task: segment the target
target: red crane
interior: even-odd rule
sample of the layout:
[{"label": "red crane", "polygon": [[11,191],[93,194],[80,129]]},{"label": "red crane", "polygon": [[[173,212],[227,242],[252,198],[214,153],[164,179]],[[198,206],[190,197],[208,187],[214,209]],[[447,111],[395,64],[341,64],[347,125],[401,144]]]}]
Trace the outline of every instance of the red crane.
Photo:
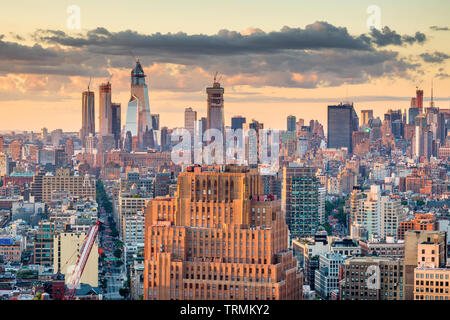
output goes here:
[{"label": "red crane", "polygon": [[102,223],[101,221],[97,221],[96,224],[91,227],[83,242],[83,244],[74,269],[72,273],[68,277],[66,293],[65,298],[67,300],[73,300],[75,295],[76,290],[80,283],[81,277],[85,267],[90,254],[91,250],[99,232],[99,228]]}]

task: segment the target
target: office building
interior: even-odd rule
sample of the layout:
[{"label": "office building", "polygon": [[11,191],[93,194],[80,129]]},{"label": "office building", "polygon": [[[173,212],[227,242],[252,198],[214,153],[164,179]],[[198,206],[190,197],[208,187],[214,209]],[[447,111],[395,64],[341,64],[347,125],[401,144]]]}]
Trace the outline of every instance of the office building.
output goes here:
[{"label": "office building", "polygon": [[95,98],[94,93],[88,90],[82,93],[82,127],[80,133],[80,138],[82,142],[82,148],[86,147],[86,137],[90,134],[95,135]]},{"label": "office building", "polygon": [[224,97],[223,99],[224,92],[224,88],[221,87],[219,82],[216,81],[216,77],[214,77],[214,81],[213,86],[206,89],[207,97],[207,125],[206,129],[216,129],[220,131],[224,138],[224,129],[225,125],[224,116]]},{"label": "office building", "polygon": [[243,129],[243,124],[246,123],[246,118],[241,116],[235,116],[231,118],[231,129],[234,130]]},{"label": "office building", "polygon": [[[87,234],[84,232],[74,233],[76,232],[62,232],[55,235],[53,239],[54,246],[53,247],[53,269],[55,273],[59,272],[65,276],[65,281],[69,280],[69,275],[73,270],[77,262],[78,257],[82,249],[84,240],[85,240]],[[81,277],[80,284],[88,284],[93,287],[98,287],[98,266],[99,262],[98,247],[97,241],[95,241],[93,245]]]},{"label": "office building", "polygon": [[112,128],[111,132],[114,138],[115,143],[114,148],[118,149],[120,147],[121,135],[121,104],[119,103],[112,103],[111,106]]},{"label": "office building", "polygon": [[242,167],[226,167],[222,170],[203,170],[199,166],[180,173],[178,180],[177,198],[157,198],[150,201],[146,210],[146,229],[144,285],[144,299],[152,300],[163,299],[208,300],[280,300],[302,299],[302,276],[297,270],[297,261],[288,249],[288,233],[281,209],[280,201],[267,196],[261,196],[262,189],[261,176],[255,171],[249,171]]},{"label": "office building", "polygon": [[340,300],[405,300],[404,287],[404,273],[403,260],[380,257],[353,257],[346,260],[341,267],[340,274]]},{"label": "office building", "polygon": [[422,243],[435,243],[439,248],[439,258],[435,262],[441,262],[440,268],[446,263],[447,249],[446,245],[447,241],[447,236],[446,232],[434,231],[407,231],[405,234],[405,257],[404,261],[405,281],[405,300],[413,300],[415,297],[415,270],[419,265],[419,245]]},{"label": "office building", "polygon": [[52,201],[54,195],[62,191],[71,196],[76,196],[93,200],[96,200],[96,193],[95,178],[89,175],[79,176],[72,174],[68,168],[57,168],[55,174],[48,173],[42,177],[42,201],[48,203]]},{"label": "office building", "polygon": [[190,107],[185,109],[184,118],[184,128],[189,132],[191,136],[191,140],[193,141],[193,138],[195,133],[197,118],[197,112],[195,111]]},{"label": "office building", "polygon": [[296,117],[292,115],[291,115],[287,117],[287,131],[296,131]]},{"label": "office building", "polygon": [[347,148],[348,152],[352,154],[352,132],[357,130],[358,125],[356,113],[353,107],[353,104],[342,104],[334,106],[328,106],[328,121],[327,134],[328,140],[327,147],[337,149],[343,148]]},{"label": "office building", "polygon": [[53,257],[54,237],[56,233],[55,226],[54,222],[44,221],[40,221],[38,226],[38,230],[35,237],[34,242],[34,263],[41,265],[50,266],[54,264]]},{"label": "office building", "polygon": [[282,202],[282,207],[285,214],[286,221],[290,234],[290,239],[301,237],[313,236],[318,230],[323,213],[319,212],[320,204],[321,203],[319,190],[321,186],[319,181],[315,174],[316,169],[309,167],[297,167],[292,164],[288,167],[283,167]]},{"label": "office building", "polygon": [[99,132],[100,136],[108,135],[112,133],[112,118],[111,85],[109,82],[100,85],[99,88]]}]

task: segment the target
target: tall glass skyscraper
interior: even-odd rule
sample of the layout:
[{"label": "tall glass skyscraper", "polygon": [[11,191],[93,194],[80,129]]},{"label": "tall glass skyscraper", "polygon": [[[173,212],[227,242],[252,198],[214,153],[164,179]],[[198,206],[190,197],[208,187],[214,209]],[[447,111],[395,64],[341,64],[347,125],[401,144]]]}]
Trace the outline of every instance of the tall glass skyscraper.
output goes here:
[{"label": "tall glass skyscraper", "polygon": [[124,134],[130,131],[133,136],[137,136],[139,148],[144,149],[144,135],[147,131],[151,131],[153,129],[148,94],[148,88],[145,79],[146,76],[138,59],[135,67],[131,72],[131,97],[128,104],[127,113],[126,126]]},{"label": "tall glass skyscraper", "polygon": [[328,148],[332,148],[339,149],[344,147],[347,148],[349,153],[352,153],[352,132],[358,130],[357,118],[356,113],[353,107],[353,104],[342,104],[332,106],[328,106],[328,125],[327,129],[328,137]]},{"label": "tall glass skyscraper", "polygon": [[287,131],[292,131],[290,132],[296,131],[296,117],[292,115],[291,115],[287,117]]},{"label": "tall glass skyscraper", "polygon": [[320,184],[319,180],[315,175],[315,168],[307,167],[301,167],[292,165],[283,168],[282,201],[282,208],[285,213],[286,222],[290,232],[290,240],[294,239],[298,237],[302,237],[313,236],[317,231],[322,219],[322,214],[320,211],[320,200],[321,192],[319,192]]}]

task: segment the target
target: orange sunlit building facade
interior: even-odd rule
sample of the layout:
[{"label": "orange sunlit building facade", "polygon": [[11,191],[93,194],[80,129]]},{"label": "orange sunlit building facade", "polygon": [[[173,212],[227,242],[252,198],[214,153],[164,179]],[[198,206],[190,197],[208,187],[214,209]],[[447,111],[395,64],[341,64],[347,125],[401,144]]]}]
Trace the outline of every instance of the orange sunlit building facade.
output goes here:
[{"label": "orange sunlit building facade", "polygon": [[422,231],[435,231],[439,229],[439,226],[434,214],[428,214],[416,213],[413,220],[409,221],[405,221],[401,222],[399,228],[398,226],[398,231],[397,236],[399,240],[405,240],[405,232],[409,230]]},{"label": "orange sunlit building facade", "polygon": [[243,167],[228,166],[220,170],[194,167],[179,175],[177,193],[176,197],[156,198],[149,202],[146,209],[144,291],[144,299],[229,300],[301,299],[302,293],[302,275],[298,272],[296,259],[288,248],[288,230],[281,209],[281,201],[271,196],[261,196],[263,189],[261,177],[257,172],[249,171]]}]

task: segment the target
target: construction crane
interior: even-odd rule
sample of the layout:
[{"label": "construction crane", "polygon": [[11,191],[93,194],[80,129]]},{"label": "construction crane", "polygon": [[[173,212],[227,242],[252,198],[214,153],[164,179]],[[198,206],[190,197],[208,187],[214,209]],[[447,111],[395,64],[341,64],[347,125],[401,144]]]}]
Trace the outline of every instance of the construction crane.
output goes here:
[{"label": "construction crane", "polygon": [[99,228],[102,223],[101,221],[97,221],[96,224],[91,227],[83,242],[75,267],[72,272],[68,277],[67,283],[67,287],[65,297],[66,300],[73,300],[75,295],[76,290],[79,286],[82,275],[90,254],[92,248],[99,232]]}]

